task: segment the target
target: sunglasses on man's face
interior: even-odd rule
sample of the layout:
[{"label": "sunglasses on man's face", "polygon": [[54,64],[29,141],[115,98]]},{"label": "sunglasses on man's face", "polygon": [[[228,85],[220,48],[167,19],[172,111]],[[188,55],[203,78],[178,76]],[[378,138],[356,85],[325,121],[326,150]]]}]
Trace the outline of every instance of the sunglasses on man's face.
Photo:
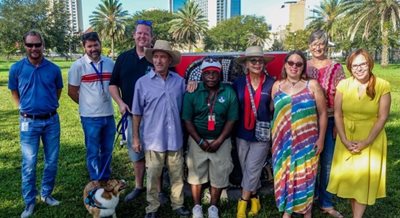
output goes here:
[{"label": "sunglasses on man's face", "polygon": [[42,46],[42,43],[25,43],[25,46],[29,48],[34,48],[32,47],[38,48]]},{"label": "sunglasses on man's face", "polygon": [[151,27],[152,27],[152,21],[148,20],[137,20],[136,24],[139,25],[139,24],[144,25]]},{"label": "sunglasses on man's face", "polygon": [[286,63],[290,66],[293,66],[294,65],[299,68],[303,66],[303,63],[301,62],[297,62],[289,61]]}]

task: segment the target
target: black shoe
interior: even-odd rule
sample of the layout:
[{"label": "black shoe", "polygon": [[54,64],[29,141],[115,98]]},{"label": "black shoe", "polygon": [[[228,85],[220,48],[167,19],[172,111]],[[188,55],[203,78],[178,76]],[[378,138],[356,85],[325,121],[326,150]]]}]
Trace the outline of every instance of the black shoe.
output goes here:
[{"label": "black shoe", "polygon": [[180,207],[180,208],[174,210],[177,215],[181,217],[187,217],[191,214],[190,211],[189,211],[185,208],[184,207]]},{"label": "black shoe", "polygon": [[141,193],[145,192],[145,188],[140,189],[136,188],[135,189],[126,195],[124,201],[127,202],[131,201],[138,197]]},{"label": "black shoe", "polygon": [[145,218],[158,218],[158,216],[157,212],[149,212],[151,213],[146,213]]}]

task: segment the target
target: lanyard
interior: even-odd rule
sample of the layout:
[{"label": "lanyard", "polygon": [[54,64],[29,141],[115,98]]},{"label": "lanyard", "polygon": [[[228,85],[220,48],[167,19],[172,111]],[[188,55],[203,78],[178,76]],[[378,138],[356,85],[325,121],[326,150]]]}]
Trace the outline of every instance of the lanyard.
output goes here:
[{"label": "lanyard", "polygon": [[213,114],[214,107],[216,102],[216,100],[218,96],[217,97],[218,93],[219,92],[216,92],[212,101],[212,105],[210,99],[211,98],[207,98],[207,104],[209,108],[209,115],[212,116]]},{"label": "lanyard", "polygon": [[97,69],[93,62],[90,63],[92,67],[95,71],[100,81],[102,91],[104,92],[103,77],[102,78],[103,68],[103,63],[101,60],[100,65],[100,71]]}]

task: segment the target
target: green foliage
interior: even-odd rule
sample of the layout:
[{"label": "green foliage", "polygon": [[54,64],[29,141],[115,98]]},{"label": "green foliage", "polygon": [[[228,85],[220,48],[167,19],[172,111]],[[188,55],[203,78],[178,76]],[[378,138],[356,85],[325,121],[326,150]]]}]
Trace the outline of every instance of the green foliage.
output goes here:
[{"label": "green foliage", "polygon": [[284,49],[288,51],[295,50],[295,49],[304,51],[308,49],[308,38],[310,34],[310,32],[306,30],[298,30],[294,32],[290,32],[290,25],[287,25],[286,29],[286,33],[287,33],[283,43]]},{"label": "green foliage", "polygon": [[183,8],[179,9],[179,11],[174,15],[174,19],[170,21],[171,26],[168,33],[172,34],[172,37],[175,41],[188,46],[190,52],[192,46],[196,44],[196,43],[203,35],[207,30],[208,23],[206,18],[196,2],[194,1],[187,1]]},{"label": "green foliage", "polygon": [[173,42],[174,40],[172,36],[169,32],[170,28],[171,28],[172,24],[169,22],[175,18],[173,14],[165,10],[142,10],[144,11],[137,12],[132,18],[129,22],[131,27],[135,26],[137,20],[151,20],[153,23],[153,31],[154,41],[159,39],[166,40],[170,42]]},{"label": "green foliage", "polygon": [[251,15],[244,16],[237,16],[226,20],[219,23],[213,28],[208,31],[206,36],[204,40],[205,50],[224,51],[244,51],[248,47],[252,45],[258,45],[263,46],[266,39],[268,39],[270,34],[268,30],[268,26],[265,21],[264,17],[259,17]]},{"label": "green foliage", "polygon": [[114,47],[115,41],[123,38],[125,33],[126,24],[128,12],[122,8],[122,3],[119,2],[119,0],[102,0],[100,4],[96,8],[92,15],[89,16],[90,20],[89,21],[91,26],[99,33],[101,37],[107,40],[110,40],[111,44],[111,52],[113,58],[115,54]]},{"label": "green foliage", "polygon": [[49,7],[49,4],[47,0],[21,0],[15,1],[9,0],[0,1],[0,38],[2,39],[0,43],[1,50],[7,55],[15,54],[16,51],[23,51],[22,36],[31,29],[35,29],[40,31],[44,37],[46,49],[52,50],[57,50],[59,53],[64,54],[68,51],[69,47],[74,41],[69,39],[74,36],[70,36],[69,22],[64,18],[68,17],[68,13],[65,9],[64,2],[55,1],[52,7]]}]

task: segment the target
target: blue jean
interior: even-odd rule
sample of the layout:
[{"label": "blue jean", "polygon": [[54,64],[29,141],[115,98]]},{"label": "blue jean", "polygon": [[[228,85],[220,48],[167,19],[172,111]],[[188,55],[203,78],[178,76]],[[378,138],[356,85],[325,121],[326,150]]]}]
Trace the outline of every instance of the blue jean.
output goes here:
[{"label": "blue jean", "polygon": [[[116,130],[115,121],[113,116],[99,117],[81,117],[81,121],[85,137],[86,155],[86,163],[90,178],[90,180],[106,180],[110,178],[111,168],[110,169],[114,141]],[[102,171],[104,173],[101,175]]]},{"label": "blue jean", "polygon": [[320,168],[319,181],[317,185],[317,191],[319,206],[322,208],[329,208],[333,207],[332,198],[333,200],[333,195],[327,191],[326,191],[329,180],[330,173],[333,156],[335,144],[335,139],[333,134],[334,124],[334,120],[333,116],[328,118],[328,123],[325,137],[325,141],[324,148],[320,156]]},{"label": "blue jean", "polygon": [[[128,153],[129,157],[132,162],[137,162],[144,159],[145,157],[144,147],[142,147],[141,151],[139,152],[135,152],[132,147],[133,135],[133,127],[132,116],[128,116],[128,120],[127,135],[126,134],[127,139],[127,143]],[[143,138],[143,134],[142,136],[143,130],[143,125],[140,125],[139,130],[140,138],[140,142],[142,146],[144,146],[144,144],[142,140]],[[143,122],[140,123],[143,124]]]},{"label": "blue jean", "polygon": [[47,119],[42,120],[27,118],[20,116],[20,141],[22,156],[22,194],[25,204],[28,205],[34,203],[37,194],[36,183],[36,173],[37,157],[39,149],[40,140],[42,140],[44,152],[44,168],[41,189],[41,196],[45,197],[50,196],[54,188],[57,171],[57,166],[59,154],[60,142],[60,123],[58,113]]}]

